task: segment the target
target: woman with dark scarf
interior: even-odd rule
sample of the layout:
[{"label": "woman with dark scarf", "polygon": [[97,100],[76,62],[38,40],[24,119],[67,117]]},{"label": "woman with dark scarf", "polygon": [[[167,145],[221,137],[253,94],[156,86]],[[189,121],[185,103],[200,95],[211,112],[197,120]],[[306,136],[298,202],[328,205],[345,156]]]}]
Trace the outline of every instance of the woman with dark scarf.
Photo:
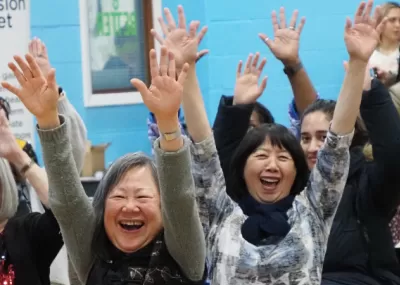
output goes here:
[{"label": "woman with dark scarf", "polygon": [[[349,174],[343,196],[334,220],[328,242],[327,252],[325,256],[322,284],[366,284],[370,285],[387,284],[400,284],[399,266],[396,256],[388,225],[400,200],[400,182],[398,174],[400,169],[400,122],[387,89],[376,79],[372,79],[367,70],[364,85],[364,89],[360,111],[370,137],[377,160],[368,162],[364,157],[363,148],[368,139],[365,127],[361,120],[357,120],[354,137],[350,149],[351,156]],[[296,129],[294,133],[300,134],[301,144],[306,156],[308,165],[311,170],[315,167],[319,150],[323,147],[334,111],[337,102],[329,100],[317,100],[302,112],[302,119],[296,119],[301,116],[293,113],[296,109],[297,104],[291,104],[291,121]],[[246,126],[253,106],[251,100],[237,105],[232,105],[225,96],[221,101],[214,129],[217,146],[221,160],[228,160],[247,132]],[[229,191],[229,195],[240,202],[241,198],[239,191]],[[231,173],[229,167],[224,166],[224,172],[228,184]]]}]

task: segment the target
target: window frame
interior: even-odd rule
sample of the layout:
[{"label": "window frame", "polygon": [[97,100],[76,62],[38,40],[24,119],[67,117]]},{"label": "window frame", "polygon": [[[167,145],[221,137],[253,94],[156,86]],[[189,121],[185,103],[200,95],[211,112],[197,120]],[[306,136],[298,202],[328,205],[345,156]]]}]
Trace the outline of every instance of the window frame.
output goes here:
[{"label": "window frame", "polygon": [[[137,91],[133,91],[113,93],[98,93],[94,94],[92,90],[92,84],[90,60],[89,52],[90,52],[89,40],[88,17],[88,0],[79,0],[80,10],[80,23],[81,45],[82,76],[83,82],[83,98],[85,107],[98,107],[122,105],[126,105],[139,104],[143,103],[140,93]],[[154,47],[159,55],[160,44],[154,40],[150,33],[150,29],[154,27],[160,34],[162,31],[157,19],[162,16],[162,0],[146,0],[143,2],[149,2],[144,7],[145,17],[149,17],[145,21],[145,30],[147,30],[146,42],[147,46],[146,56],[148,59],[148,51]],[[148,68],[148,78],[150,78],[150,71]]]}]

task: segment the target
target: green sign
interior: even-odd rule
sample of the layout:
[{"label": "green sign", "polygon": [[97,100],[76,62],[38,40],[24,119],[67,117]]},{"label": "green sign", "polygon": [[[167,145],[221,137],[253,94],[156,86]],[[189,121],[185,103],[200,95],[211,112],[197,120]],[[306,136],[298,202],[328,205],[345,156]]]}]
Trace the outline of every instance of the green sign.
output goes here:
[{"label": "green sign", "polygon": [[[134,36],[137,34],[136,15],[135,11],[129,12],[118,11],[119,7],[119,0],[113,0],[113,7],[114,11],[110,12],[101,12],[97,13],[96,22],[96,36],[127,36],[125,37]],[[125,25],[121,27],[121,23],[125,23]]]}]

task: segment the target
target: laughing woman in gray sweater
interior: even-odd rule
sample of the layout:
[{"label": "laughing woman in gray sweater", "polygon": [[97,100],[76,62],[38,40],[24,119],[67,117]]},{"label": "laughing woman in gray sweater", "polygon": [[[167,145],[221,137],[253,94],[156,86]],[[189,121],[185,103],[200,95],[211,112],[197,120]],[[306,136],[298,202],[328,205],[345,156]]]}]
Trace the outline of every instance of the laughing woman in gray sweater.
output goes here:
[{"label": "laughing woman in gray sweater", "polygon": [[[187,151],[188,143],[177,132],[171,141],[167,135],[156,143],[156,157],[159,170],[148,156],[140,153],[128,154],[116,160],[104,176],[95,195],[92,206],[82,187],[73,159],[70,141],[67,134],[68,122],[56,112],[57,91],[53,80],[54,74],[45,79],[31,58],[27,57],[28,64],[23,67],[33,76],[25,77],[26,83],[22,85],[23,92],[17,93],[22,102],[37,119],[42,147],[51,190],[49,200],[50,206],[56,217],[72,264],[82,284],[111,284],[123,282],[145,284],[202,284],[205,276],[205,240],[194,196],[194,183],[189,171],[181,173],[170,164],[166,165],[164,161],[174,159],[176,152],[189,159]],[[156,116],[160,130],[166,135],[178,127],[176,117],[180,104],[184,80],[188,69],[186,65],[177,81],[173,55],[162,47],[160,68],[158,65],[155,50],[150,51],[150,60],[153,88],[150,92],[141,81],[135,80],[131,81],[141,92],[145,102]],[[158,99],[163,98],[161,105],[152,104],[153,92],[157,92]],[[176,175],[175,179],[165,180],[165,173],[171,171]],[[179,188],[174,187],[173,180],[182,181]],[[171,181],[159,184],[157,174],[161,181]],[[174,153],[171,159],[170,151]]]}]

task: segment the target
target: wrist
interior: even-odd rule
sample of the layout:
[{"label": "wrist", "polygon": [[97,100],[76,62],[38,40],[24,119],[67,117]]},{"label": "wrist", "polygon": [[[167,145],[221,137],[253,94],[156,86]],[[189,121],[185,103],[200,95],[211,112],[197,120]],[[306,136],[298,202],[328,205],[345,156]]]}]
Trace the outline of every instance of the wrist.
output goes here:
[{"label": "wrist", "polygon": [[350,67],[360,69],[365,69],[368,65],[368,61],[360,60],[362,59],[354,58],[350,57],[349,62],[349,69]]},{"label": "wrist", "polygon": [[157,116],[155,116],[156,118],[157,123],[159,131],[162,133],[170,133],[175,132],[180,129],[179,121],[178,116],[171,117],[165,118]]},{"label": "wrist", "polygon": [[58,112],[54,113],[48,114],[46,116],[40,117],[36,117],[39,128],[43,130],[49,129],[53,129],[58,127],[59,125],[60,127],[60,122],[58,114]]},{"label": "wrist", "polygon": [[26,153],[21,149],[19,149],[19,150],[11,155],[10,155],[8,159],[10,163],[14,165],[17,169],[19,171],[26,165],[27,165],[30,163],[31,159],[27,153]]},{"label": "wrist", "polygon": [[285,67],[293,67],[301,63],[301,61],[299,57],[293,57],[295,58],[291,58],[282,60],[281,61]]}]

